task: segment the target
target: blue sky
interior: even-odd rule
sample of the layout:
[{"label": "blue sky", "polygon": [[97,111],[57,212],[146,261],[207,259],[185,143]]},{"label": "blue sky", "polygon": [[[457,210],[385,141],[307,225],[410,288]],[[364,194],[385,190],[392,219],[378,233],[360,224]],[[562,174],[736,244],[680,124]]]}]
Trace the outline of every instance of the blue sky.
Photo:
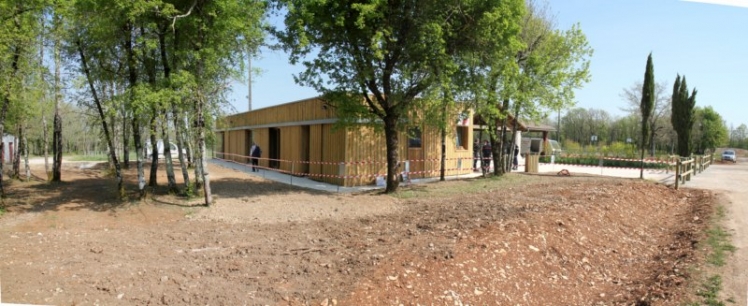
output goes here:
[{"label": "blue sky", "polygon": [[[743,91],[748,89],[748,8],[673,0],[558,0],[548,1],[559,28],[566,29],[575,23],[579,23],[594,51],[591,61],[592,80],[576,91],[577,107],[603,109],[616,116],[624,114],[619,110],[626,105],[620,96],[622,90],[643,79],[647,55],[652,51],[656,82],[666,81],[668,85],[666,92],[670,94],[676,74],[686,75],[689,89],[697,87],[697,106],[712,106],[729,125],[748,124],[748,99]],[[253,110],[316,96],[316,91],[294,84],[293,75],[303,69],[299,66],[295,67],[288,64],[287,55],[279,51],[263,50],[260,58],[253,60],[253,67],[263,71],[253,79]],[[247,83],[235,82],[229,100],[239,113],[247,110]],[[748,6],[748,0],[720,0],[741,5]]]}]

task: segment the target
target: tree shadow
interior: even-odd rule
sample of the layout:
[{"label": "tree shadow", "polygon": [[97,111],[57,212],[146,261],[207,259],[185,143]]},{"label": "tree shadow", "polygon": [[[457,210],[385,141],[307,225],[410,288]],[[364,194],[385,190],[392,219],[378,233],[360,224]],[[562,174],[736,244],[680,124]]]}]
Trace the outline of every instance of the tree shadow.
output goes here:
[{"label": "tree shadow", "polygon": [[[114,214],[117,210],[141,203],[147,203],[188,208],[204,206],[203,194],[191,196],[170,193],[164,178],[159,177],[160,183],[156,188],[146,186],[148,193],[144,201],[138,201],[139,193],[137,189],[137,176],[129,173],[124,176],[126,198],[121,200],[118,196],[116,180],[107,171],[105,164],[96,166],[80,170],[75,177],[67,181],[59,182],[53,182],[37,179],[27,182],[12,180],[6,180],[6,198],[2,201],[6,211],[20,213],[54,211],[75,211],[88,210],[98,212],[108,212]],[[211,190],[216,200],[227,199],[248,199],[287,194],[328,195],[332,193],[325,191],[313,190],[277,182],[257,179],[250,176],[221,178],[211,180]],[[178,183],[178,189],[183,190],[184,184]]]}]

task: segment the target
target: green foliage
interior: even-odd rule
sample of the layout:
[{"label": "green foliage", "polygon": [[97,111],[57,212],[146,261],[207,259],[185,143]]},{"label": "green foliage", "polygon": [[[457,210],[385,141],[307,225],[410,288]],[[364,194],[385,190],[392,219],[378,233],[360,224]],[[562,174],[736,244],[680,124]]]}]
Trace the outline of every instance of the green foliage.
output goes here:
[{"label": "green foliage", "polygon": [[727,144],[728,138],[728,131],[720,114],[715,111],[711,106],[709,106],[702,108],[696,108],[695,113],[697,122],[694,126],[694,130],[692,134],[694,138],[692,141],[696,146],[697,152],[701,154],[706,150],[710,150],[714,151],[717,147]]},{"label": "green foliage", "polygon": [[701,305],[714,306],[725,306],[725,303],[719,299],[719,292],[722,288],[722,281],[720,275],[715,275],[710,277],[702,284],[702,288],[699,289],[696,294],[698,296],[703,299],[698,303],[690,303],[689,305],[697,306]]},{"label": "green foliage", "polygon": [[[579,156],[565,156],[554,159],[556,164],[580,165],[589,166],[600,166],[600,156],[582,155]],[[603,159],[603,167],[640,168],[640,160],[627,160],[607,159]],[[644,169],[663,169],[667,168],[667,164],[656,162],[644,162]],[[550,163],[551,158],[547,156],[540,157],[540,163]]]},{"label": "green foliage", "polygon": [[695,120],[694,109],[695,105],[696,89],[693,90],[689,97],[685,75],[681,78],[678,74],[674,85],[672,99],[672,104],[671,123],[678,136],[678,148],[677,153],[681,156],[688,156],[693,152],[691,136],[693,127]]},{"label": "green foliage", "polygon": [[468,84],[466,74],[460,75],[461,67],[471,67],[480,61],[473,57],[478,51],[487,50],[494,52],[511,48],[519,30],[519,20],[523,7],[522,0],[464,1],[459,2],[440,0],[396,3],[380,1],[354,1],[350,2],[278,0],[274,2],[277,7],[286,11],[284,31],[273,30],[283,48],[289,52],[291,63],[303,63],[307,69],[295,77],[298,83],[314,88],[323,94],[328,104],[334,107],[342,125],[365,122],[382,127],[386,136],[388,169],[387,191],[392,193],[398,186],[393,179],[397,153],[396,148],[398,133],[409,126],[420,126],[419,120],[427,115],[440,114],[428,118],[438,126],[444,128],[451,118],[444,111],[454,100],[453,83]]},{"label": "green foliage", "polygon": [[640,107],[641,115],[641,141],[642,157],[645,148],[647,147],[650,128],[650,123],[649,119],[652,115],[655,99],[655,90],[654,71],[652,59],[652,55],[650,52],[647,61],[644,80],[642,88],[642,95]]}]

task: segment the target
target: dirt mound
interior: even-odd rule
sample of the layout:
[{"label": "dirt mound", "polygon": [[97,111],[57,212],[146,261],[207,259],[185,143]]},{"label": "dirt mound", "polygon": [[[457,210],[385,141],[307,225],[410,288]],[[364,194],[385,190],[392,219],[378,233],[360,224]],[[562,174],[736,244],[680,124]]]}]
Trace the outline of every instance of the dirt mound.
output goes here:
[{"label": "dirt mound", "polygon": [[[626,182],[580,183],[532,186],[542,191],[543,195],[519,194],[519,200],[506,192],[488,197],[495,200],[496,209],[483,208],[478,215],[465,216],[455,223],[441,223],[434,220],[417,222],[431,225],[417,227],[422,240],[405,242],[387,254],[388,261],[377,268],[373,277],[359,283],[353,295],[342,304],[375,305],[402,303],[428,305],[483,305],[495,303],[505,305],[537,305],[680,304],[685,296],[681,289],[688,276],[686,267],[693,263],[696,239],[709,213],[710,194],[702,191],[677,192],[652,184]],[[455,204],[452,211],[443,211],[432,216],[454,216],[486,200],[471,197]],[[412,251],[401,253],[408,245]]]},{"label": "dirt mound", "polygon": [[[221,168],[211,168],[218,203],[212,208],[195,207],[188,201],[169,195],[157,188],[155,199],[143,204],[115,202],[110,196],[112,180],[101,180],[102,170],[79,169],[66,172],[67,182],[60,184],[16,183],[9,188],[8,214],[0,218],[0,267],[4,302],[67,305],[94,304],[117,305],[193,305],[197,304],[254,305],[457,305],[510,304],[514,305],[679,304],[684,301],[688,267],[696,260],[695,245],[711,211],[712,195],[702,191],[669,189],[660,185],[632,180],[514,175],[498,180],[483,179],[414,186],[401,192],[399,198],[376,194],[344,195],[306,191]],[[134,178],[130,169],[127,180]]]}]

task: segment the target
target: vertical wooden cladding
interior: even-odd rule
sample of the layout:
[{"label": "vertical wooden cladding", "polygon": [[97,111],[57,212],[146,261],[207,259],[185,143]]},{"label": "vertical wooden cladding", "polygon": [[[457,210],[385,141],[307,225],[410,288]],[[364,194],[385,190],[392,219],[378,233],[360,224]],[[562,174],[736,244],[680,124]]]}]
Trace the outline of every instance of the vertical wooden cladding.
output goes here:
[{"label": "vertical wooden cladding", "polygon": [[322,124],[309,126],[309,160],[311,163],[309,166],[309,173],[311,173],[310,178],[315,180],[333,184],[344,185],[343,179],[337,178],[339,172],[339,163],[345,160],[345,153],[344,149],[346,145],[346,133],[343,129],[334,130],[332,124]]},{"label": "vertical wooden cladding", "polygon": [[[223,147],[227,153],[233,154],[225,157],[236,162],[247,163],[248,149],[252,140],[263,149],[260,167],[276,167],[285,172],[292,172],[298,175],[308,174],[310,179],[346,186],[352,186],[373,184],[377,176],[385,176],[387,171],[385,138],[383,132],[376,132],[372,126],[362,125],[334,130],[331,121],[317,121],[327,119],[336,119],[334,111],[318,98],[304,100],[230,116],[225,119],[229,127],[223,134]],[[408,149],[408,136],[406,132],[398,133],[398,161],[410,160],[410,171],[421,171],[421,174],[411,174],[411,178],[439,176],[441,152],[441,133],[436,127],[422,127],[422,146],[419,150]],[[447,175],[465,174],[471,172],[472,160],[472,141],[473,137],[472,124],[468,124],[462,135],[464,147],[456,148],[455,141],[457,125],[453,122],[449,127],[446,142],[446,163]],[[277,158],[283,160],[276,165],[267,160],[270,156],[271,151],[277,153]],[[345,163],[343,175],[347,178],[339,178],[341,162]],[[401,163],[397,171],[405,171],[404,167]],[[252,138],[248,137],[248,128],[251,128]],[[269,148],[271,144],[276,145],[274,149]]]},{"label": "vertical wooden cladding", "polygon": [[269,167],[268,161],[264,158],[268,158],[269,140],[269,131],[266,127],[265,129],[256,129],[252,130],[253,141],[260,147],[262,151],[261,158],[263,158],[258,161],[258,165],[265,168]]},{"label": "vertical wooden cladding", "polygon": [[[347,138],[345,149],[346,155],[345,162],[347,163],[345,171],[346,175],[359,176],[357,177],[346,179],[344,186],[351,186],[366,185],[374,183],[377,176],[385,176],[387,171],[386,162],[386,146],[384,132],[380,131],[378,132],[372,127],[362,126],[349,128],[346,132]],[[399,154],[402,154],[402,150],[399,150]]]},{"label": "vertical wooden cladding", "polygon": [[246,130],[236,130],[224,132],[223,145],[224,153],[226,153],[224,159],[231,160],[236,162],[245,163],[249,163],[248,156],[248,149],[251,144],[247,142]]},{"label": "vertical wooden cladding", "polygon": [[312,98],[271,107],[255,110],[226,117],[226,121],[231,127],[235,127],[278,124],[285,123],[336,118],[335,112],[331,107],[327,107],[326,103],[322,100],[318,98]]}]

